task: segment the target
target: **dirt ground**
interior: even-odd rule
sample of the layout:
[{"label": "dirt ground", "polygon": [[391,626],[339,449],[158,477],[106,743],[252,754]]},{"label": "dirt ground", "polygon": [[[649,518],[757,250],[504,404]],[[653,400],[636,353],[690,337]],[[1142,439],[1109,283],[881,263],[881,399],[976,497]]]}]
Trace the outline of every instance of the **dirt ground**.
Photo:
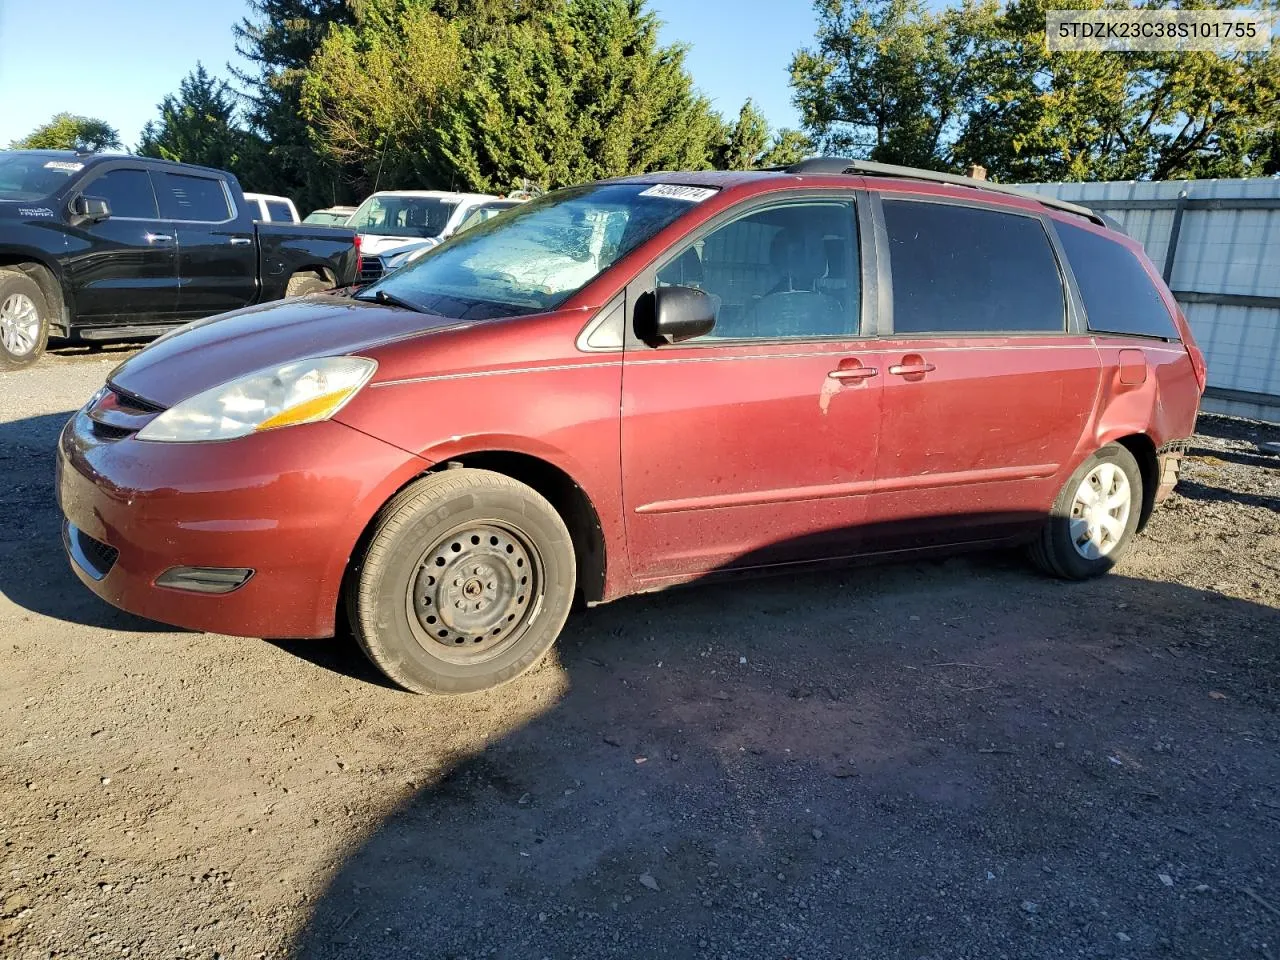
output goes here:
[{"label": "dirt ground", "polygon": [[0,378],[0,957],[385,958],[912,958],[1151,957],[1280,958],[1280,459],[1257,455],[1253,441],[1280,438],[1280,431],[1206,417],[1179,490],[1114,576],[1082,585],[1046,580],[1005,554],[698,588],[624,601],[573,617],[554,659],[500,691],[450,701],[415,697],[386,687],[348,639],[273,643],[175,631],[112,610],[82,589],[65,567],[51,487],[53,441],[66,415],[94,391],[121,353],[50,356],[34,369]]}]

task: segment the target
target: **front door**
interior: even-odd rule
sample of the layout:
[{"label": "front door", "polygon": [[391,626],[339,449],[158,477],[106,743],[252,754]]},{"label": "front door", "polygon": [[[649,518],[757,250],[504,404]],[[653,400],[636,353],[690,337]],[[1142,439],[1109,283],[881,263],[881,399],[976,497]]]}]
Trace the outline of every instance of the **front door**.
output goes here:
[{"label": "front door", "polygon": [[217,177],[157,170],[153,174],[161,211],[173,220],[177,230],[179,287],[178,308],[184,317],[198,318],[236,309],[253,303],[256,299],[258,259],[251,214],[237,215],[223,180]]},{"label": "front door", "polygon": [[856,220],[853,199],[839,198],[814,197],[757,207],[710,227],[662,261],[629,292],[628,303],[644,310],[646,287],[677,285],[698,287],[720,300],[716,327],[710,334],[682,343],[658,346],[630,343],[624,358],[622,410],[623,492],[630,557],[635,577],[658,584],[729,568],[745,568],[854,553],[874,476],[883,379],[875,341],[862,339]]},{"label": "front door", "polygon": [[1065,283],[1040,216],[954,204],[886,198],[882,204],[892,279],[892,332],[880,344],[885,355],[884,408],[877,490],[869,514],[868,545],[889,550],[1000,538],[1043,521],[1067,471],[1093,409],[1101,373],[1097,349],[1068,311]]},{"label": "front door", "polygon": [[105,199],[111,215],[100,222],[70,226],[68,233],[66,276],[75,298],[77,320],[94,324],[111,324],[169,320],[175,316],[178,281],[174,224],[161,219],[148,171],[140,167],[112,166],[83,184],[80,195]]}]

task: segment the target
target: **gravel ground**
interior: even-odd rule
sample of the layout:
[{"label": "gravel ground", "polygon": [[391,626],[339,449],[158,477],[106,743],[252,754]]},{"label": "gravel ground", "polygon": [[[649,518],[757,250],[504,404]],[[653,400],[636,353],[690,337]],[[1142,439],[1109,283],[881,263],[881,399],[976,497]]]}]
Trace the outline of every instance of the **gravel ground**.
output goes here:
[{"label": "gravel ground", "polygon": [[1206,417],[1179,490],[1113,576],[1082,585],[1044,580],[1007,554],[851,570],[638,597],[573,617],[555,658],[502,690],[452,701],[415,697],[387,688],[347,639],[271,643],[167,630],[104,606],[74,581],[61,554],[50,481],[55,433],[123,354],[52,355],[32,370],[0,376],[0,957],[612,958],[892,958],[1165,957],[1280,958],[1280,459],[1257,455],[1253,441],[1280,438],[1280,430]]}]

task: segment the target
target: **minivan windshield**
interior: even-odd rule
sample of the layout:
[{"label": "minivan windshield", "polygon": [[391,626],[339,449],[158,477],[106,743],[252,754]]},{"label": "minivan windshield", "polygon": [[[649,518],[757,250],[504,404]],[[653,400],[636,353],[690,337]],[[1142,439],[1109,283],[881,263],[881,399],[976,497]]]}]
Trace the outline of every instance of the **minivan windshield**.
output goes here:
[{"label": "minivan windshield", "polygon": [[0,200],[15,201],[27,201],[38,200],[51,196],[67,183],[68,179],[83,169],[84,164],[73,157],[39,152],[7,152],[0,152]]},{"label": "minivan windshield", "polygon": [[438,237],[444,230],[458,202],[435,197],[404,195],[375,195],[368,198],[360,205],[347,224],[360,234],[432,239]]},{"label": "minivan windshield", "polygon": [[601,183],[564,189],[525,203],[453,237],[424,256],[358,293],[359,299],[382,299],[455,319],[478,319],[534,313],[554,309],[626,254],[715,192],[712,188],[640,183]]}]

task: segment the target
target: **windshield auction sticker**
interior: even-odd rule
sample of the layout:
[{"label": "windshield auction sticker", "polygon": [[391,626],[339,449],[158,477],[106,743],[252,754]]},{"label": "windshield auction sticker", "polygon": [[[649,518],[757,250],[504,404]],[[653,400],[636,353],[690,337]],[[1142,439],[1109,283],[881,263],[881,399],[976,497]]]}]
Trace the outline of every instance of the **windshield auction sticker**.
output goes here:
[{"label": "windshield auction sticker", "polygon": [[714,196],[717,190],[712,188],[670,184],[658,184],[641,191],[639,196],[660,197],[698,203]]},{"label": "windshield auction sticker", "polygon": [[83,163],[64,161],[49,161],[44,164],[45,169],[73,172],[80,171],[84,167]]},{"label": "windshield auction sticker", "polygon": [[1046,38],[1049,51],[1153,52],[1204,51],[1224,53],[1236,51],[1264,51],[1270,48],[1274,14],[1247,9],[1191,10],[1185,9],[1123,10],[1052,10],[1046,12]]}]

